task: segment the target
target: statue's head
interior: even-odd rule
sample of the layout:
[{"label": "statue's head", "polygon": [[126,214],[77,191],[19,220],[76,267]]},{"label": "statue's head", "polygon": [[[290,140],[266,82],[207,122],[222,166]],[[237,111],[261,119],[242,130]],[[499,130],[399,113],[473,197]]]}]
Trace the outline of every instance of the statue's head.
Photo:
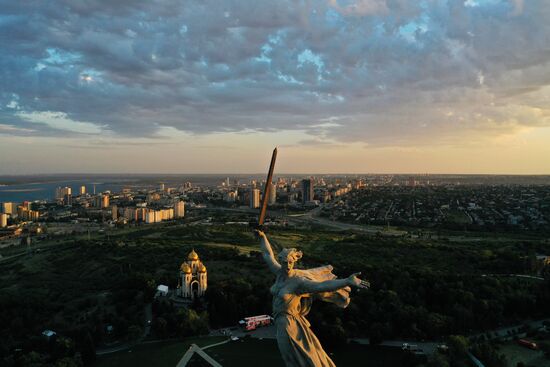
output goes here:
[{"label": "statue's head", "polygon": [[302,258],[302,252],[294,248],[284,248],[278,255],[278,259],[281,265],[283,270],[289,272],[293,269],[296,262]]}]

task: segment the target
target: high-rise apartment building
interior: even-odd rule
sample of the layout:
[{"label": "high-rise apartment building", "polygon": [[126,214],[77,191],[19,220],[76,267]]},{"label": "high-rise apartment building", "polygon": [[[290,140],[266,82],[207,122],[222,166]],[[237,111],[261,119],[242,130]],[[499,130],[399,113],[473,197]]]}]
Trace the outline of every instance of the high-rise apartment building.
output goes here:
[{"label": "high-rise apartment building", "polygon": [[105,194],[103,194],[101,198],[101,208],[108,208],[109,206],[109,195]]},{"label": "high-rise apartment building", "polygon": [[81,195],[85,195],[86,193],[86,188],[83,184],[82,186],[80,186],[79,194]]},{"label": "high-rise apartment building", "polygon": [[174,214],[176,218],[183,218],[185,215],[185,205],[184,201],[179,201],[174,204]]},{"label": "high-rise apartment building", "polygon": [[4,202],[2,205],[2,213],[7,214],[14,214],[15,212],[16,205],[12,202]]},{"label": "high-rise apartment building", "polygon": [[260,206],[260,190],[258,189],[251,189],[250,192],[250,208],[259,208]]},{"label": "high-rise apartment building", "polygon": [[302,203],[306,203],[313,200],[314,195],[313,184],[313,180],[311,179],[303,179],[302,182]]},{"label": "high-rise apartment building", "polygon": [[56,199],[61,200],[62,200],[68,195],[72,195],[72,191],[71,187],[58,187],[56,190]]},{"label": "high-rise apartment building", "polygon": [[4,228],[7,227],[7,223],[8,215],[4,213],[1,213],[0,216],[0,228]]},{"label": "high-rise apartment building", "polygon": [[237,198],[237,192],[235,191],[228,191],[224,196],[224,200],[227,202],[235,202]]},{"label": "high-rise apartment building", "polygon": [[276,200],[277,188],[275,184],[271,183],[269,186],[269,199],[268,203],[271,205],[275,204],[276,202]]}]

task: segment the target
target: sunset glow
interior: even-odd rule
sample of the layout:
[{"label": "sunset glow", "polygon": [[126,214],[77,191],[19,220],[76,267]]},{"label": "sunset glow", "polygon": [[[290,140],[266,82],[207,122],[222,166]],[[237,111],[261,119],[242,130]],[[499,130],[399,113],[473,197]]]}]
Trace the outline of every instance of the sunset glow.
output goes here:
[{"label": "sunset glow", "polygon": [[332,0],[309,3],[259,1],[252,4],[240,0],[219,6],[214,1],[168,2],[84,2],[12,2],[4,4],[0,16],[0,174],[71,172],[162,172],[171,173],[260,172],[273,146],[281,146],[281,170],[285,172],[503,173],[550,174],[550,64],[548,60],[550,3],[544,0],[410,1],[360,0],[354,1]]}]

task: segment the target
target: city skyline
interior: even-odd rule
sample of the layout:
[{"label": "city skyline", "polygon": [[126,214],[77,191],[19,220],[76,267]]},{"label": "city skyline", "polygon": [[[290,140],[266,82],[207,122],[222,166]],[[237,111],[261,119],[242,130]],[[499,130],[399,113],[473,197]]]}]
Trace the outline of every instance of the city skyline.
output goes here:
[{"label": "city skyline", "polygon": [[331,0],[313,3],[233,1],[222,6],[210,1],[164,2],[90,1],[83,3],[61,0],[53,2],[6,2],[0,12],[0,175],[75,173],[127,173],[248,174],[264,172],[272,147],[280,146],[278,172],[330,174],[550,174],[550,65],[547,61],[550,3],[542,0],[486,0],[405,2],[380,0]]}]

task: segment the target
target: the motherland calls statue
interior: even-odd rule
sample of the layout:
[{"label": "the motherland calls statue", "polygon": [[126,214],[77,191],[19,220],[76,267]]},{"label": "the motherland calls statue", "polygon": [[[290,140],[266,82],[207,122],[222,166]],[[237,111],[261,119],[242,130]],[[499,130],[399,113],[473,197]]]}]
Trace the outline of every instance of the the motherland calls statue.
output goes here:
[{"label": "the motherland calls statue", "polygon": [[270,288],[273,296],[273,311],[277,333],[278,348],[287,367],[335,367],[334,363],[323,349],[319,341],[310,328],[310,324],[305,317],[309,312],[313,300],[318,299],[334,303],[344,309],[350,302],[349,293],[352,286],[360,288],[369,288],[369,282],[362,280],[357,277],[360,273],[355,273],[345,279],[339,279],[333,274],[331,265],[305,270],[294,268],[295,263],[302,257],[302,253],[294,249],[283,249],[276,258],[269,242],[264,232],[257,230],[264,259],[270,269],[276,276],[275,284]]}]

